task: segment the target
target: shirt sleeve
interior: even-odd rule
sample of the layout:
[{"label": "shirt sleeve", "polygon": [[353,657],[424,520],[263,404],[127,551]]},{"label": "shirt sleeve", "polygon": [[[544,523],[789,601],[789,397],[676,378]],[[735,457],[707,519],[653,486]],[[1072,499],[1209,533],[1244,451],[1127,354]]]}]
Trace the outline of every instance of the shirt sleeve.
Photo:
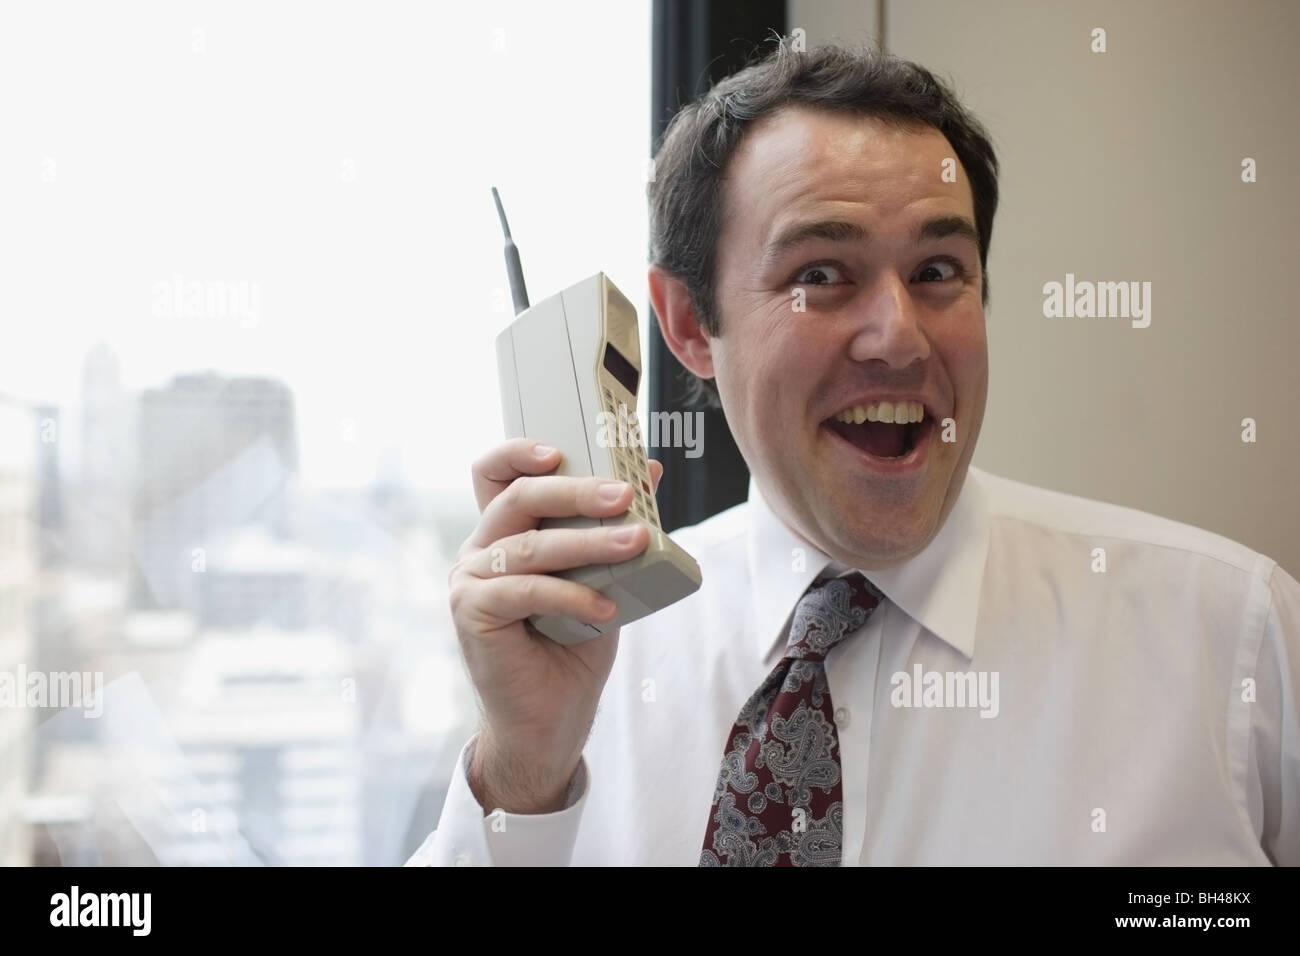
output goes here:
[{"label": "shirt sleeve", "polygon": [[564,809],[548,814],[512,814],[499,809],[487,814],[469,788],[467,771],[477,740],[477,734],[464,747],[456,764],[437,827],[404,865],[413,866],[567,866],[571,861],[588,789],[588,772],[585,757],[581,760],[568,789]]},{"label": "shirt sleeve", "polygon": [[1300,714],[1296,708],[1300,690],[1300,584],[1279,567],[1275,567],[1270,580],[1270,608],[1265,628],[1258,671],[1258,709],[1254,725],[1254,747],[1263,794],[1264,810],[1261,845],[1275,865],[1300,866]]}]

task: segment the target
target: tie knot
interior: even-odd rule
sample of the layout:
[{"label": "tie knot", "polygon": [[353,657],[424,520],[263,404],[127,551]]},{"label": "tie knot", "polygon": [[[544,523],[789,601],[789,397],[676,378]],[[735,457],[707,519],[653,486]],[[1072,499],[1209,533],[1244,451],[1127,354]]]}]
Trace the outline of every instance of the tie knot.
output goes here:
[{"label": "tie knot", "polygon": [[822,660],[838,642],[864,625],[871,613],[879,604],[881,593],[860,573],[855,572],[841,577],[819,577],[802,596],[795,609],[786,652],[788,658]]}]

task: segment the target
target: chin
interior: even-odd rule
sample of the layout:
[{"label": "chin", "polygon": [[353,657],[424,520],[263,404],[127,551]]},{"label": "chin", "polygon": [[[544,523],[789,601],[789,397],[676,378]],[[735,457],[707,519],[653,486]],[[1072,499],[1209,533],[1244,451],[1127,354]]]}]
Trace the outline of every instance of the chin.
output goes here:
[{"label": "chin", "polygon": [[870,513],[856,512],[851,515],[826,515],[828,529],[835,544],[849,556],[856,557],[855,563],[865,560],[882,566],[905,561],[921,551],[933,538],[937,516],[928,509],[919,509],[902,517],[896,511],[888,514],[886,509],[872,509]]}]

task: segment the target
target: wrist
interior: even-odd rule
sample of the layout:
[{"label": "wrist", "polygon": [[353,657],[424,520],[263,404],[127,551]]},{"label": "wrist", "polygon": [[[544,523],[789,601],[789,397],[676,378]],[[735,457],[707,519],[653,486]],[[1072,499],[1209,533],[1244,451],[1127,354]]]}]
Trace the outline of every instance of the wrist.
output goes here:
[{"label": "wrist", "polygon": [[557,812],[564,808],[570,784],[577,767],[577,759],[570,765],[548,766],[533,759],[526,759],[503,746],[484,728],[480,732],[470,759],[467,776],[471,791],[486,815],[498,809],[517,814],[541,814]]}]

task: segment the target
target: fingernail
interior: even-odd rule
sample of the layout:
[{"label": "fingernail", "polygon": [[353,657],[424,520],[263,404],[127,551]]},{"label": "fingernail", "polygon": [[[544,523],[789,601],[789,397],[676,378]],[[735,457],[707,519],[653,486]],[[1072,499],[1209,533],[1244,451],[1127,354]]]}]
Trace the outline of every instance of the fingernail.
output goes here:
[{"label": "fingernail", "polygon": [[598,497],[603,501],[609,503],[614,503],[620,499],[626,486],[623,482],[605,482],[600,485],[597,490]]},{"label": "fingernail", "polygon": [[616,544],[628,544],[632,542],[638,533],[638,527],[634,525],[625,525],[617,528],[610,532],[610,537]]},{"label": "fingernail", "polygon": [[556,451],[554,447],[542,444],[535,444],[534,449],[535,455],[540,458],[544,458],[548,457]]},{"label": "fingernail", "polygon": [[603,617],[607,617],[613,614],[617,609],[617,605],[611,600],[601,597],[595,603],[597,613]]}]

